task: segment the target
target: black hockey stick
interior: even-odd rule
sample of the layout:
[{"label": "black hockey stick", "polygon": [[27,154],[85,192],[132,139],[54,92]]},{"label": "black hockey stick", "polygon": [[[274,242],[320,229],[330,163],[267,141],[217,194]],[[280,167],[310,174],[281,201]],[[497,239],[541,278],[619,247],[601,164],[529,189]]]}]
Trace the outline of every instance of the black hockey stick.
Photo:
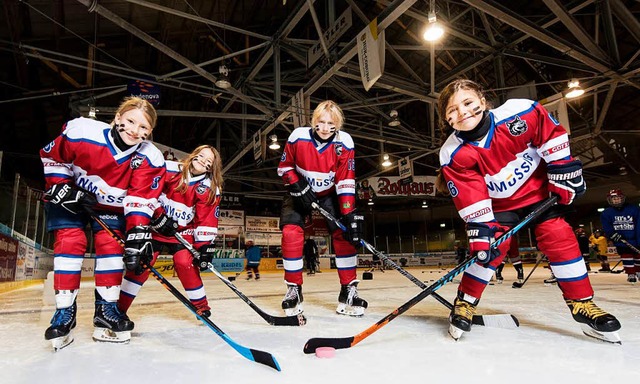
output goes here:
[{"label": "black hockey stick", "polygon": [[[624,239],[620,239],[620,243],[621,241],[626,246],[638,254],[640,254],[640,250],[632,245],[628,241]],[[613,270],[623,261],[619,260],[614,266],[611,270],[610,273],[617,274],[624,272],[624,263],[623,265],[623,269],[616,271]]]},{"label": "black hockey stick", "polygon": [[623,261],[621,260],[620,260],[611,268],[610,273],[617,274],[619,274],[623,272],[624,270],[624,266],[622,270],[615,271],[615,268]]},{"label": "black hockey stick", "polygon": [[522,283],[518,282],[513,282],[512,287],[513,288],[522,288],[526,283],[535,270],[541,262],[542,260],[546,258],[544,254],[542,254],[538,259],[534,266]]},{"label": "black hockey stick", "polygon": [[[433,284],[380,320],[365,330],[354,336],[339,338],[313,338],[308,340],[302,351],[307,354],[314,353],[318,347],[332,347],[336,349],[342,349],[354,346],[408,310],[438,289],[454,279],[453,278],[463,272],[476,262],[477,258],[475,255],[468,258]],[[546,200],[529,214],[522,221],[495,240],[491,247],[495,248],[511,237],[522,228],[556,203],[558,197],[552,196]]]},{"label": "black hockey stick", "polygon": [[[208,263],[207,266],[217,277],[235,293],[256,312],[271,325],[282,326],[300,326],[306,324],[306,319],[301,313],[296,316],[287,316],[281,317],[273,316],[264,312],[245,295],[232,283],[218,271],[217,271],[212,263]],[[175,237],[193,256],[194,258],[199,259],[200,255],[198,251],[194,249],[192,245],[183,238],[180,234],[176,232]]]},{"label": "black hockey stick", "polygon": [[[200,314],[197,308],[183,295],[163,276],[153,267],[149,265],[143,265],[144,268],[149,269],[158,282],[170,292],[183,304],[200,320],[224,340],[229,345],[247,359],[270,367],[281,372],[281,369],[276,359],[270,353],[245,347],[235,342],[221,329],[207,317]],[[114,239],[124,246],[124,240],[116,233],[100,218],[91,212],[91,217]]]},{"label": "black hockey stick", "polygon": [[[473,324],[485,326],[512,329],[519,327],[519,322],[515,316],[508,314],[498,314],[494,315],[474,315],[472,319]],[[362,239],[360,243],[373,254],[379,257],[381,260],[407,278],[424,291],[428,286],[392,260],[390,257],[374,248],[373,245]],[[331,221],[343,231],[347,231],[344,225],[329,212],[322,208],[316,202],[311,205],[316,209],[326,218]],[[435,292],[434,291],[431,295],[442,304],[446,306],[449,310],[453,309],[453,304]]]}]

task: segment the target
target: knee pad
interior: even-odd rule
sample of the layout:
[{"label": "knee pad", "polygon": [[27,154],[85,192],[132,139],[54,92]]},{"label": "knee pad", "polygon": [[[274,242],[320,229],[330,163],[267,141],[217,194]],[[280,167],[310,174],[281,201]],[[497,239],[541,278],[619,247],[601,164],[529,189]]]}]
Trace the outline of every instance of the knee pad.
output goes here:
[{"label": "knee pad", "polygon": [[84,255],[87,247],[87,239],[84,232],[81,228],[66,228],[62,229],[54,230],[55,237],[54,250],[54,254],[59,254]]},{"label": "knee pad", "polygon": [[180,249],[182,250],[177,251],[173,256],[174,267],[178,270],[188,268],[192,266],[193,257],[189,251],[185,249]]},{"label": "knee pad", "polygon": [[304,232],[302,228],[297,225],[288,224],[283,227],[282,232],[282,250],[284,258],[295,258],[302,257],[303,253],[304,237]]}]

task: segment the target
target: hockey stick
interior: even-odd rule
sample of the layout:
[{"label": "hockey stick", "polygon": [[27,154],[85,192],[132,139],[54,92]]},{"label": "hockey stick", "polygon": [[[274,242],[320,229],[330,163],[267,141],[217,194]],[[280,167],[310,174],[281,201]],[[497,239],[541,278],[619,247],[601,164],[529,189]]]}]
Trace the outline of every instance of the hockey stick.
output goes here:
[{"label": "hockey stick", "polygon": [[[474,315],[472,319],[473,324],[485,326],[512,329],[519,327],[519,322],[515,316],[508,314],[498,314],[494,315]],[[379,257],[385,263],[397,271],[423,290],[429,287],[396,263],[387,255],[377,250],[369,243],[362,238],[360,243],[373,254]],[[332,214],[321,207],[316,202],[311,205],[316,209],[326,218],[336,224],[343,232],[347,230],[342,223],[335,218]],[[453,304],[435,292],[434,291],[431,295],[442,304],[446,306],[449,310],[453,309]]]},{"label": "hockey stick", "polygon": [[624,266],[622,270],[615,271],[615,268],[623,261],[621,260],[620,260],[611,268],[610,273],[617,274],[619,274],[623,272],[624,270]]},{"label": "hockey stick", "polygon": [[[632,245],[628,241],[624,239],[620,239],[620,243],[621,242],[626,246],[638,254],[640,254],[640,250]],[[615,267],[611,268],[611,272],[609,273],[618,274],[624,272],[624,263],[623,265],[623,269],[622,269],[618,271],[614,271],[614,270],[622,261],[623,260],[619,260],[614,266]]]},{"label": "hockey stick", "polygon": [[[296,316],[289,316],[281,317],[273,316],[264,312],[245,295],[232,283],[218,271],[217,271],[212,263],[207,264],[208,269],[212,272],[246,303],[264,319],[271,325],[282,326],[300,326],[306,324],[306,319],[301,313]],[[192,245],[184,239],[181,234],[176,232],[175,237],[196,259],[200,259],[200,253],[194,249]]]},{"label": "hockey stick", "polygon": [[535,270],[541,262],[542,260],[546,258],[544,254],[542,254],[538,259],[533,268],[527,276],[522,283],[518,282],[513,282],[512,287],[513,288],[522,288],[526,283]]},{"label": "hockey stick", "polygon": [[[341,338],[313,338],[308,340],[302,351],[307,354],[314,353],[318,347],[332,347],[336,349],[342,349],[354,346],[402,314],[411,308],[425,298],[449,282],[455,277],[467,269],[476,262],[477,258],[475,255],[465,260],[455,268],[446,274],[437,281],[386,316],[365,330],[354,336]],[[495,248],[511,237],[523,227],[536,218],[556,203],[558,197],[552,196],[546,200],[529,214],[522,221],[495,240],[491,247]]]},{"label": "hockey stick", "polygon": [[[200,320],[218,335],[234,349],[247,359],[255,362],[263,364],[279,371],[282,371],[276,359],[270,353],[245,347],[235,342],[221,329],[207,317],[200,314],[197,308],[183,295],[163,276],[153,267],[149,265],[143,265],[144,269],[149,269],[158,282],[170,292],[183,304]],[[103,220],[93,213],[90,213],[91,217],[114,239],[124,246],[124,240],[107,225]]]}]

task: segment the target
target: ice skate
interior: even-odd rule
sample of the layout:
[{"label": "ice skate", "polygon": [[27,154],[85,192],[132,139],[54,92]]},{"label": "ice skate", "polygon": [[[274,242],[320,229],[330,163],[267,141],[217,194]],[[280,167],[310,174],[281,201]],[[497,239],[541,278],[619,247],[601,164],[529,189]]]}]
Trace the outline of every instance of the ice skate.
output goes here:
[{"label": "ice skate", "polygon": [[524,272],[523,268],[521,264],[520,264],[516,266],[515,267],[515,268],[517,272],[517,277],[518,283],[523,284],[524,282]]},{"label": "ice skate", "polygon": [[[448,331],[451,337],[455,340],[459,340],[463,333],[471,331],[472,319],[476,312],[476,307],[479,301],[479,300],[466,295],[460,291],[458,291],[458,295],[454,302],[454,307],[452,310],[449,318],[450,326]],[[466,297],[470,301],[465,300],[465,295]]]},{"label": "ice skate", "polygon": [[498,284],[502,284],[504,279],[500,271],[496,270],[496,281]]},{"label": "ice skate", "polygon": [[93,339],[96,341],[119,343],[128,343],[131,338],[131,331],[134,327],[134,323],[129,319],[127,315],[119,310],[116,302],[109,302],[101,298],[99,293],[96,290],[95,312],[93,322],[94,326]]},{"label": "ice skate", "polygon": [[51,341],[55,353],[56,352],[72,343],[74,339],[71,331],[76,325],[76,320],[77,308],[75,300],[71,307],[65,308],[57,309],[51,321],[51,325],[45,332],[45,339]]},{"label": "ice skate", "polygon": [[599,340],[611,343],[621,344],[621,340],[617,331],[621,328],[619,321],[612,315],[599,308],[591,299],[583,300],[572,300],[564,299],[572,313],[574,320],[580,323],[583,333],[588,336],[595,338]]},{"label": "ice skate", "polygon": [[359,280],[354,280],[346,285],[342,285],[340,291],[338,300],[339,302],[336,311],[339,314],[357,317],[363,316],[366,308],[368,307],[368,302],[358,296],[357,287]]},{"label": "ice skate", "polygon": [[555,284],[557,283],[557,279],[553,273],[552,271],[550,278],[544,280],[544,283],[547,284]]},{"label": "ice skate", "polygon": [[291,282],[285,281],[288,289],[282,302],[282,308],[287,316],[295,316],[303,312],[303,303],[302,286]]},{"label": "ice skate", "polygon": [[633,285],[635,285],[637,281],[637,277],[636,274],[628,274],[627,281]]}]

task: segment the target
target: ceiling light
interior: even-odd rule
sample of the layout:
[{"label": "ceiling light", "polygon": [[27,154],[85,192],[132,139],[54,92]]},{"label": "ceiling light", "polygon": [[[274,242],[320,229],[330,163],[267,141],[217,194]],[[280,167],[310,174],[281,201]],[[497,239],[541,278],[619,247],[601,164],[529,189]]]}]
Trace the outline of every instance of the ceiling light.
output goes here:
[{"label": "ceiling light", "polygon": [[428,205],[426,200],[422,202],[422,206],[420,207],[424,208],[428,208]]},{"label": "ceiling light", "polygon": [[383,157],[383,161],[381,165],[385,167],[388,167],[392,165],[388,154],[384,154]]},{"label": "ceiling light", "polygon": [[423,38],[427,41],[433,42],[441,38],[444,34],[444,30],[442,26],[437,21],[436,14],[434,10],[433,10],[428,13],[428,24],[424,33]]},{"label": "ceiling light", "polygon": [[89,110],[88,117],[95,120],[96,119],[96,115],[97,109],[93,106],[91,106]]},{"label": "ceiling light", "polygon": [[624,176],[628,174],[625,166],[621,166],[619,169],[621,177],[622,176]]},{"label": "ceiling light", "polygon": [[275,134],[270,136],[271,143],[269,146],[270,149],[275,150],[280,149],[280,145],[278,142],[277,136]]},{"label": "ceiling light", "polygon": [[446,224],[445,223],[441,223],[440,226],[441,228],[445,228],[446,226]]},{"label": "ceiling light", "polygon": [[401,124],[398,118],[398,112],[395,110],[391,110],[390,113],[391,120],[387,123],[391,127],[395,127],[400,125]]},{"label": "ceiling light", "polygon": [[225,89],[231,88],[231,84],[229,80],[229,71],[226,65],[222,64],[219,68],[219,76],[216,81],[215,84],[218,88]]},{"label": "ceiling light", "polygon": [[584,94],[585,91],[580,87],[580,84],[578,79],[571,79],[568,83],[568,91],[565,95],[566,98],[575,98],[580,96]]},{"label": "ceiling light", "polygon": [[604,211],[606,209],[604,208],[598,208],[597,211],[598,212],[600,213]]},{"label": "ceiling light", "polygon": [[371,198],[369,199],[367,204],[370,205],[374,205],[374,203],[372,199]]}]

